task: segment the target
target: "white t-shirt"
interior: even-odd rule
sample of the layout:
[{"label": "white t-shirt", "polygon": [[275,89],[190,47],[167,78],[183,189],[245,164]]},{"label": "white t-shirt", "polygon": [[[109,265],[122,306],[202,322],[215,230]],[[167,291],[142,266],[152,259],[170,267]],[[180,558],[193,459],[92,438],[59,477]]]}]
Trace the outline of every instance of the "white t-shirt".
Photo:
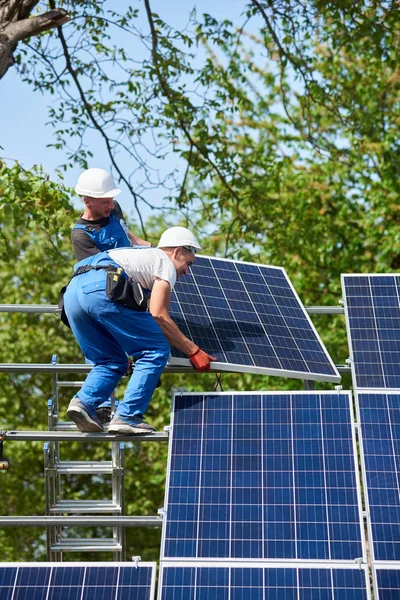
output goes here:
[{"label": "white t-shirt", "polygon": [[173,289],[176,281],[176,270],[174,265],[165,252],[157,248],[120,248],[108,251],[110,258],[123,268],[128,277],[141,284],[144,289],[151,290],[157,277],[158,278],[167,281]]}]

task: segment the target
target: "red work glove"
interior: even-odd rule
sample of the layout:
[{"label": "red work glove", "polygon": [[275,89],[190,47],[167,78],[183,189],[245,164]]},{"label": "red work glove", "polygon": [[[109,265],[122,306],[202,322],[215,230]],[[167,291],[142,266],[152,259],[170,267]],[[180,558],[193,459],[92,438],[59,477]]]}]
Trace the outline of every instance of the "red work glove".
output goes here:
[{"label": "red work glove", "polygon": [[210,370],[210,361],[216,361],[215,357],[209,355],[198,347],[189,357],[192,364],[196,370],[202,372],[206,372]]}]

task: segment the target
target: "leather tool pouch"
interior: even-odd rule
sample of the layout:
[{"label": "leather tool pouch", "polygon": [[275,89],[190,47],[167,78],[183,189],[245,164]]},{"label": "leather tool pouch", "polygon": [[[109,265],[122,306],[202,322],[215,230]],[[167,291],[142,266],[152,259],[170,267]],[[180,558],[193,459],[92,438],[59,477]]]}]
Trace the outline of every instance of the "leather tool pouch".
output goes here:
[{"label": "leather tool pouch", "polygon": [[123,270],[119,268],[114,271],[110,270],[107,271],[106,288],[106,293],[108,298],[113,301],[121,304],[128,308],[138,311],[147,311],[147,300],[145,296],[141,285],[131,279],[126,279],[123,275]]}]

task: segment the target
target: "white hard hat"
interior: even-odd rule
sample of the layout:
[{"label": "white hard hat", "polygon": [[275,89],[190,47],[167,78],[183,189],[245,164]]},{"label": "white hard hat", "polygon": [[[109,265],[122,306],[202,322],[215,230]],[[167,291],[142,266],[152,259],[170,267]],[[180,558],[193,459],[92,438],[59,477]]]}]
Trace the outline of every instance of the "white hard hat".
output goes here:
[{"label": "white hard hat", "polygon": [[81,196],[86,196],[94,198],[114,198],[122,191],[117,188],[111,175],[106,170],[98,168],[90,168],[86,170],[79,176],[77,184],[75,188],[76,193]]},{"label": "white hard hat", "polygon": [[158,244],[158,248],[177,247],[181,246],[189,249],[194,253],[198,250],[202,249],[199,243],[196,238],[190,230],[184,227],[177,226],[166,229],[161,236]]}]

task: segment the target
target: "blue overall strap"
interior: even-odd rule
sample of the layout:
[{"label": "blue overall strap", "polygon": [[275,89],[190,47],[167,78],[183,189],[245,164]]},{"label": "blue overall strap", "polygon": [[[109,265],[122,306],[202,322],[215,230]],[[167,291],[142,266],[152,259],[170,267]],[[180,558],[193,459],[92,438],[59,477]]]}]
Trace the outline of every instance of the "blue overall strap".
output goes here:
[{"label": "blue overall strap", "polygon": [[89,225],[80,224],[76,224],[73,229],[83,229],[93,241],[96,247],[103,251],[125,247],[130,247],[131,243],[126,230],[115,215],[110,214],[109,223],[104,227],[97,231]]}]

